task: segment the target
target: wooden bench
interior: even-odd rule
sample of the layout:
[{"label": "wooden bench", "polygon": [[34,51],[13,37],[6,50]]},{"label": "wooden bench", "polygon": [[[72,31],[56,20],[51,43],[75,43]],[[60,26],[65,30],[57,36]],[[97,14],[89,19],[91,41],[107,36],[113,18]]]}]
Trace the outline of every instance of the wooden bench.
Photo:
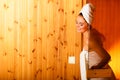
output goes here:
[{"label": "wooden bench", "polygon": [[88,70],[87,71],[87,78],[102,78],[106,77],[110,78],[112,75],[112,70],[110,69],[90,69]]}]

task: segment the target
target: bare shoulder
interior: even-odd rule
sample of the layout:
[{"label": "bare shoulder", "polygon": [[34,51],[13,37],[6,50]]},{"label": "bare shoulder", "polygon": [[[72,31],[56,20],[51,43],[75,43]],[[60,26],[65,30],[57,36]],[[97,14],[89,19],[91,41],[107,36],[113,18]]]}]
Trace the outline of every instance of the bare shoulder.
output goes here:
[{"label": "bare shoulder", "polygon": [[93,28],[93,29],[90,30],[89,45],[90,46],[88,47],[93,48],[98,46],[103,47],[103,42],[105,39],[105,38],[100,32]]},{"label": "bare shoulder", "polygon": [[99,55],[103,57],[107,56],[110,57],[109,53],[107,51],[104,47],[103,44],[104,39],[105,41],[105,37],[99,32],[95,29],[92,29],[90,33],[89,44],[89,50],[92,51],[96,51]]}]

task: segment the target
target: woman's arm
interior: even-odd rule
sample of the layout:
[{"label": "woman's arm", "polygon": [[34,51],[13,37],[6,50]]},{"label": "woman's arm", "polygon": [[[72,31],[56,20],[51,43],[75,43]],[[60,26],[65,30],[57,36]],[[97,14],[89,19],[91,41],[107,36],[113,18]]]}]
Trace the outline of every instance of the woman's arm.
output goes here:
[{"label": "woman's arm", "polygon": [[111,58],[109,54],[104,48],[101,48],[95,51],[97,52],[101,59],[101,61],[95,66],[90,67],[93,69],[94,68],[101,68],[105,66],[107,63],[108,65],[108,61],[109,62]]},{"label": "woman's arm", "polygon": [[[97,41],[92,40],[92,42],[91,40],[89,46],[90,50],[91,50],[96,52],[100,58],[100,60],[97,65],[93,65],[91,68],[93,69],[98,68],[102,68],[103,67],[110,61],[111,57],[107,51],[102,47],[104,46],[99,45]],[[90,53],[89,55],[91,55]],[[95,57],[95,56],[94,55],[94,57]]]}]

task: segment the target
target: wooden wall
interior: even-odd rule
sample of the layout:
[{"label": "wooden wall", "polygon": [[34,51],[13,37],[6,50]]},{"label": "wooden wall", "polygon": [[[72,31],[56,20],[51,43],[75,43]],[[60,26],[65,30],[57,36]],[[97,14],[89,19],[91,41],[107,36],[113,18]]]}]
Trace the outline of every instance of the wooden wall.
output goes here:
[{"label": "wooden wall", "polygon": [[[81,36],[80,34],[76,32],[75,23],[75,19],[82,5],[86,3],[86,0],[0,0],[0,80],[78,80],[80,79],[79,66],[79,54],[81,47]],[[69,64],[68,61],[68,57],[70,56],[75,56],[75,64]]]},{"label": "wooden wall", "polygon": [[112,59],[111,58],[110,65],[114,72],[118,80],[119,78],[120,80],[120,62],[119,64],[120,58],[119,59],[120,55],[120,0],[96,0],[98,1],[94,0],[88,0],[86,1],[93,3],[96,8],[94,16],[93,27],[94,27],[98,30],[104,35],[106,39],[104,43],[104,47],[107,49],[110,54]]}]

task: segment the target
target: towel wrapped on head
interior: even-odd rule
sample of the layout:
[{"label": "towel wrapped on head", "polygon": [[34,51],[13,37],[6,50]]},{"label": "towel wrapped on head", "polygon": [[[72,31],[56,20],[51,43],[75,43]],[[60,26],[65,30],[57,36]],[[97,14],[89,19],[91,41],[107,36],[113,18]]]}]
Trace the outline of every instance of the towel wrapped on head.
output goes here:
[{"label": "towel wrapped on head", "polygon": [[82,13],[83,16],[86,21],[90,26],[93,20],[93,13],[95,8],[91,3],[87,3],[89,4],[84,5],[80,12],[78,13]]}]

